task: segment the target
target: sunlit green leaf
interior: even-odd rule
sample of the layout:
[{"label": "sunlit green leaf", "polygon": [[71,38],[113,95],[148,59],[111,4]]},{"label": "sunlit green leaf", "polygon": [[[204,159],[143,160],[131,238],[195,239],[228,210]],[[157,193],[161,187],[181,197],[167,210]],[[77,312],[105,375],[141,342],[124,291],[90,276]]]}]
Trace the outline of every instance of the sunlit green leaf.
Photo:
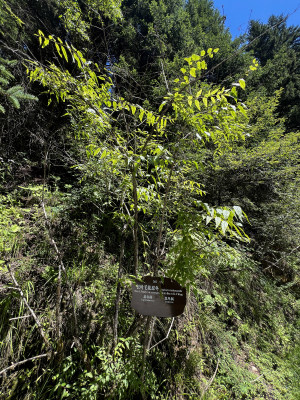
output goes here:
[{"label": "sunlit green leaf", "polygon": [[245,80],[244,79],[240,79],[239,81],[240,87],[244,90],[245,90],[246,84],[245,85]]}]

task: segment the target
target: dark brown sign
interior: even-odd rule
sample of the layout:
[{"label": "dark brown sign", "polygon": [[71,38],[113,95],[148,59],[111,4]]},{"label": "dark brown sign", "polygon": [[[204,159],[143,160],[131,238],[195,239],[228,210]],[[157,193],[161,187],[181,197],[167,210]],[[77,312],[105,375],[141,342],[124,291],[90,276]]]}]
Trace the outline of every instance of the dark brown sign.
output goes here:
[{"label": "dark brown sign", "polygon": [[131,305],[140,314],[149,316],[166,317],[174,317],[183,313],[186,302],[186,289],[181,286],[176,281],[168,278],[145,276],[141,281],[136,281],[136,283],[132,285],[132,300]]}]

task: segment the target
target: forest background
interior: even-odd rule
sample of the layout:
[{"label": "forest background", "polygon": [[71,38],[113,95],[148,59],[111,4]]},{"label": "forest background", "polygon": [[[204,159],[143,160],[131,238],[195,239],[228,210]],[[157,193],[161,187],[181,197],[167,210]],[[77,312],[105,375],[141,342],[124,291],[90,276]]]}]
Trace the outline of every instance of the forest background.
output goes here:
[{"label": "forest background", "polygon": [[[207,0],[96,0],[0,0],[0,341],[0,399],[300,399],[299,293],[300,203],[299,197],[300,91],[299,26],[288,26],[286,16],[271,16],[266,24],[252,20],[246,34],[233,40],[219,11]],[[145,275],[158,275],[175,279],[188,289],[188,301],[184,314],[175,319],[144,317],[134,313],[130,305],[132,281]]]}]

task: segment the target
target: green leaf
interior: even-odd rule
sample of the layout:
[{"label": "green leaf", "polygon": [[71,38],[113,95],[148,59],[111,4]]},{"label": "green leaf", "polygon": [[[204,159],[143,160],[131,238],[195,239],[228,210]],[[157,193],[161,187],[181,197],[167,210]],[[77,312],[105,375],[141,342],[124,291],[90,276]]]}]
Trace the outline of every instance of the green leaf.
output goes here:
[{"label": "green leaf", "polygon": [[62,54],[63,52],[64,57],[68,63],[68,58],[67,53],[64,47],[65,46],[61,46]]},{"label": "green leaf", "polygon": [[207,69],[207,65],[205,61],[203,60],[201,63],[201,68],[203,69]]},{"label": "green leaf", "polygon": [[132,105],[131,106],[131,111],[134,116],[136,111],[136,106]]},{"label": "green leaf", "polygon": [[231,90],[231,94],[236,100],[237,96],[238,96],[236,87],[234,86]]},{"label": "green leaf", "polygon": [[11,228],[11,232],[14,233],[19,232],[20,231],[20,227],[19,226],[14,224]]},{"label": "green leaf", "polygon": [[203,102],[206,108],[208,106],[208,102],[206,97],[204,97],[203,100]]},{"label": "green leaf", "polygon": [[208,225],[208,223],[212,220],[212,216],[206,216],[206,225]]},{"label": "green leaf", "polygon": [[55,42],[55,46],[58,53],[61,58],[62,58],[61,50],[60,49],[60,45],[59,47],[58,43]]},{"label": "green leaf", "polygon": [[235,213],[241,221],[243,218],[243,212],[240,206],[233,206],[233,208],[235,212]]},{"label": "green leaf", "polygon": [[159,107],[159,110],[158,110],[160,113],[166,103],[166,101],[165,101],[161,103]]},{"label": "green leaf", "polygon": [[49,39],[45,38],[43,45],[42,43],[42,48],[46,47],[49,43]]},{"label": "green leaf", "polygon": [[81,70],[82,64],[81,66],[81,62],[79,58],[75,52],[73,55],[74,58],[77,62],[78,68],[80,68]]},{"label": "green leaf", "polygon": [[220,224],[221,222],[222,221],[220,217],[216,217],[215,219],[216,227],[217,229]]},{"label": "green leaf", "polygon": [[242,114],[246,117],[247,117],[247,115],[246,111],[242,105],[238,104],[238,108]]},{"label": "green leaf", "polygon": [[223,220],[221,224],[221,230],[222,234],[225,234],[228,227],[228,222]]},{"label": "green leaf", "polygon": [[196,68],[191,68],[190,71],[190,75],[195,78],[196,78]]},{"label": "green leaf", "polygon": [[195,54],[193,54],[191,58],[192,58],[193,61],[197,61],[200,60],[200,56]]},{"label": "green leaf", "polygon": [[141,122],[142,122],[145,111],[142,109],[140,111],[139,118]]},{"label": "green leaf", "polygon": [[200,109],[200,103],[198,99],[196,99],[195,102],[195,104],[198,110],[200,111],[201,107]]},{"label": "green leaf", "polygon": [[246,84],[245,85],[245,80],[244,79],[240,79],[239,81],[240,87],[244,90],[245,90]]},{"label": "green leaf", "polygon": [[225,220],[228,219],[229,215],[230,215],[230,211],[228,210],[223,210],[223,216]]}]

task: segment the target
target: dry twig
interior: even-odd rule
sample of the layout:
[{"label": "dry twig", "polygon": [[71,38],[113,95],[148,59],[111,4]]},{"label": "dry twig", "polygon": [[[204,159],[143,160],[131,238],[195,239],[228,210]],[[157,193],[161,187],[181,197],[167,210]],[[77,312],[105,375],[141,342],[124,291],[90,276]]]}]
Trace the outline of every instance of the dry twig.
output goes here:
[{"label": "dry twig", "polygon": [[160,341],[156,343],[156,344],[149,348],[149,351],[156,347],[157,346],[161,343],[168,339],[170,333],[174,322],[174,318],[173,316],[171,324],[167,333],[166,337]]}]

